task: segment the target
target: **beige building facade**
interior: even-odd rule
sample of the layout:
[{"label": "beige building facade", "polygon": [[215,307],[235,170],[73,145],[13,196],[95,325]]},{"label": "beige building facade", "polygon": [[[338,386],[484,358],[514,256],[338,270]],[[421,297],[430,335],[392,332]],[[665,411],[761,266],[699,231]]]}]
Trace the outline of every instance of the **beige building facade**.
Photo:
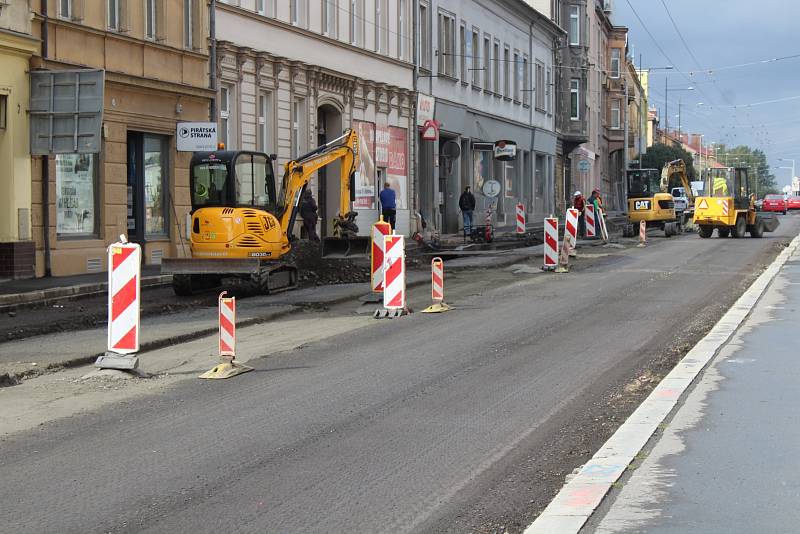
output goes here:
[{"label": "beige building facade", "polygon": [[183,224],[190,205],[188,170],[190,154],[176,152],[175,135],[177,122],[208,120],[212,92],[209,88],[208,63],[208,11],[204,0],[48,0],[45,10],[37,1],[33,7],[33,33],[42,43],[42,54],[32,60],[32,67],[39,70],[100,69],[105,73],[101,152],[94,154],[62,154],[32,158],[31,186],[33,235],[36,245],[36,274],[56,276],[106,271],[106,247],[122,235],[142,245],[144,264],[159,264],[162,257],[187,255]]},{"label": "beige building facade", "polygon": [[2,165],[0,175],[0,278],[22,278],[34,276],[34,246],[31,233],[31,163],[29,145],[29,126],[27,114],[29,95],[28,71],[31,57],[39,53],[39,41],[32,36],[29,0],[20,0],[0,6],[0,161]]},{"label": "beige building facade", "polygon": [[[360,160],[357,172],[355,208],[359,214],[356,221],[362,234],[367,236],[379,213],[378,195],[383,183],[388,181],[397,194],[397,232],[409,234],[414,191],[413,146],[414,118],[412,12],[413,2],[404,0],[312,1],[229,0],[217,4],[216,17],[219,139],[230,149],[257,150],[278,155],[277,175],[281,176],[286,162],[342,135],[344,130],[351,127],[359,132]],[[309,186],[320,207],[319,233],[323,236],[332,234],[332,220],[338,212],[339,180],[338,166],[332,165],[320,171]],[[294,233],[300,235],[299,224]]]}]

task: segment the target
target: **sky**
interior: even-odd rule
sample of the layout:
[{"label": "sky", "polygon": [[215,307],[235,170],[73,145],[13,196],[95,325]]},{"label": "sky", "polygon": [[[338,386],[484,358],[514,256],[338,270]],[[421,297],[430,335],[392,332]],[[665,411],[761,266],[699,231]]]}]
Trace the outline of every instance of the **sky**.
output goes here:
[{"label": "sky", "polygon": [[[613,0],[612,23],[629,27],[629,51],[643,68],[653,68],[650,77],[650,107],[657,107],[664,127],[665,76],[669,86],[668,101],[670,129],[678,126],[679,99],[681,131],[702,134],[704,144],[723,143],[730,147],[744,144],[765,151],[780,188],[790,183],[792,170],[779,167],[792,167],[791,159],[797,160],[795,174],[800,175],[800,37],[796,24],[800,17],[800,0]],[[767,62],[763,61],[789,56],[798,57]],[[656,70],[671,65],[674,70]]]}]

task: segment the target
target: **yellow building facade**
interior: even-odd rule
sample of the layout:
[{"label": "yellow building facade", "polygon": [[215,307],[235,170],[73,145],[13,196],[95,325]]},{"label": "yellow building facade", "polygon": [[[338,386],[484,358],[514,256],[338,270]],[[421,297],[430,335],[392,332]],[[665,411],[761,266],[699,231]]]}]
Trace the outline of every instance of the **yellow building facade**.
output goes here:
[{"label": "yellow building facade", "polygon": [[20,0],[0,7],[0,278],[22,278],[33,276],[34,246],[31,233],[31,163],[29,147],[29,126],[27,114],[29,95],[28,71],[31,57],[39,53],[39,42],[31,34],[30,12],[26,1]]},{"label": "yellow building facade", "polygon": [[209,89],[208,64],[208,16],[205,0],[48,0],[46,12],[35,2],[33,32],[42,42],[42,54],[31,62],[33,70],[102,69],[105,77],[101,151],[97,154],[60,154],[31,159],[32,234],[36,243],[36,274],[56,276],[106,271],[106,247],[122,235],[142,245],[144,264],[159,264],[162,257],[187,255],[188,245],[183,237],[185,215],[190,209],[188,170],[190,154],[176,151],[175,133],[178,121],[207,121],[213,91]]}]

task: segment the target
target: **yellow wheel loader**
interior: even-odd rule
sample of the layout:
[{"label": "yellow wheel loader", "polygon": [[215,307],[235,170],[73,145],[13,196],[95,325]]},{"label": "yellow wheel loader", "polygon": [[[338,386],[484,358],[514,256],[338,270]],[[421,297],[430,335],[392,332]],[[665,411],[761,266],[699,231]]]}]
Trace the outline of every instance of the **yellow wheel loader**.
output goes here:
[{"label": "yellow wheel loader", "polygon": [[357,236],[358,228],[354,221],[356,214],[349,208],[354,192],[353,183],[358,157],[357,133],[349,129],[341,137],[285,164],[281,190],[277,196],[273,163],[275,157],[263,153],[243,151],[222,151],[194,153],[190,164],[191,218],[187,231],[191,247],[191,258],[166,258],[162,260],[162,274],[172,274],[175,294],[187,295],[196,290],[223,285],[248,292],[267,293],[293,288],[297,286],[297,268],[283,258],[292,250],[292,232],[303,193],[314,172],[335,162],[340,162],[340,206],[334,225],[334,237],[323,239],[323,257],[332,252],[342,255],[367,254],[370,238]]},{"label": "yellow wheel loader", "polygon": [[711,168],[704,175],[704,196],[698,196],[695,200],[694,222],[699,228],[698,232],[701,238],[710,238],[716,228],[720,238],[730,237],[740,238],[749,232],[752,238],[761,238],[764,232],[772,232],[780,225],[777,217],[757,212],[755,208],[755,196],[750,194],[750,185],[746,168]]}]

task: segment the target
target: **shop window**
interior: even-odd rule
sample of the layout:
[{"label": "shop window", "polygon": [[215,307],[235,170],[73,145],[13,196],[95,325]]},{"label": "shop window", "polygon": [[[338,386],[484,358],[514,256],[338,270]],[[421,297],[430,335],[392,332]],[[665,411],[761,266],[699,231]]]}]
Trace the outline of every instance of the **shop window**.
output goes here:
[{"label": "shop window", "polygon": [[99,224],[98,217],[98,157],[94,154],[60,154],[55,157],[56,171],[56,224],[58,237],[97,237]]},{"label": "shop window", "polygon": [[155,136],[144,136],[144,192],[145,226],[146,237],[167,235],[167,203],[168,187],[166,178],[167,156],[166,143],[163,138]]}]

